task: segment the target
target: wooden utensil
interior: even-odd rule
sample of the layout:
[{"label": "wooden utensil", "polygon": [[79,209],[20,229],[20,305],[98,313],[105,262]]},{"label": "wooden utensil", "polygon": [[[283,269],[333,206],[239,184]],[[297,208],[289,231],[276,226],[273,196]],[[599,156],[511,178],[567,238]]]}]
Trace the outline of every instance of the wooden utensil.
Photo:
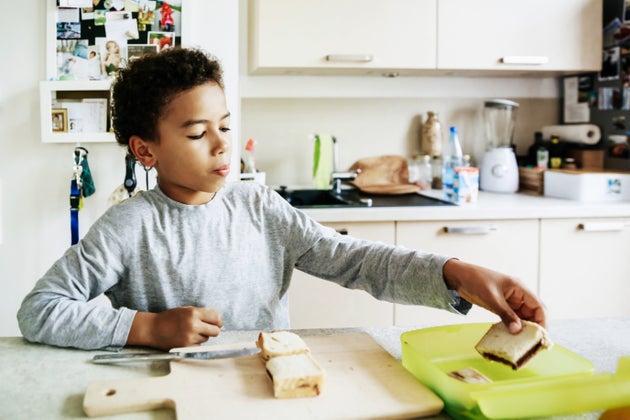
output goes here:
[{"label": "wooden utensil", "polygon": [[410,418],[434,415],[442,410],[444,402],[418,381],[368,335],[355,333],[326,336],[303,337],[314,357],[327,373],[321,396],[310,398],[288,399],[274,399],[272,385],[259,356],[249,356],[232,359],[206,360],[179,360],[170,362],[171,371],[168,375],[137,380],[91,382],[86,390],[83,407],[88,416],[107,415],[169,407],[175,411],[178,420],[206,418],[221,419],[246,418],[346,419],[357,418]]},{"label": "wooden utensil", "polygon": [[407,161],[403,156],[391,155],[382,156],[360,159],[351,166],[349,170],[358,172],[357,176],[351,183],[363,192],[370,194],[386,194],[390,195],[416,193],[420,191],[420,187],[414,184],[409,184],[409,178]]}]

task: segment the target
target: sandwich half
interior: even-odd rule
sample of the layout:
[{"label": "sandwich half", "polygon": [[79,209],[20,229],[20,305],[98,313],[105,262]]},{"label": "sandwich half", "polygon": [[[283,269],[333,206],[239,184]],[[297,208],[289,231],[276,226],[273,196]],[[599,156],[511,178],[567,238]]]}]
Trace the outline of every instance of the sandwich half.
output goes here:
[{"label": "sandwich half", "polygon": [[296,334],[289,331],[272,331],[268,332],[260,332],[256,344],[261,350],[261,356],[263,360],[267,361],[275,357],[297,354],[310,353],[309,349],[302,339]]},{"label": "sandwich half", "polygon": [[552,343],[545,329],[538,324],[533,322],[522,320],[523,330],[515,335],[510,333],[507,327],[502,322],[494,323],[477,344],[475,348],[484,358],[511,366],[515,370],[519,370],[523,366],[540,351],[551,347]]}]

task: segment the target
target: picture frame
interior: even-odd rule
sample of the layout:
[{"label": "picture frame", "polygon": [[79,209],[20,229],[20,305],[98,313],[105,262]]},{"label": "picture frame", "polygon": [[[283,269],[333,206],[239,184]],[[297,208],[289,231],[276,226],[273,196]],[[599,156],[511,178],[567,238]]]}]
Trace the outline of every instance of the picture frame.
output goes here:
[{"label": "picture frame", "polygon": [[53,108],[51,112],[51,123],[53,132],[68,132],[68,113],[67,109],[63,108]]}]

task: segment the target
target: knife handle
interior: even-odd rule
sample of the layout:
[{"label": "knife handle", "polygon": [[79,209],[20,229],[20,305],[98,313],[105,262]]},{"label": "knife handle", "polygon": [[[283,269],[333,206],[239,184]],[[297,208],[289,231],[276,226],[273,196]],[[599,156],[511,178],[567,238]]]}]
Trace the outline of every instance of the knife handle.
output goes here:
[{"label": "knife handle", "polygon": [[118,353],[114,354],[105,354],[95,355],[92,360],[93,363],[98,364],[126,363],[133,362],[143,362],[147,361],[172,360],[177,359],[181,356],[171,353]]}]

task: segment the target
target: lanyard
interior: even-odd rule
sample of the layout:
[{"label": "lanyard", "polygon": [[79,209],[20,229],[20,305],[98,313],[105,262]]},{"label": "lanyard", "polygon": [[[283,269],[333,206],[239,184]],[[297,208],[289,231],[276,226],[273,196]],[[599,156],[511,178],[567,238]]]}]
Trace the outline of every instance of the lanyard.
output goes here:
[{"label": "lanyard", "polygon": [[83,198],[92,195],[95,191],[95,189],[91,173],[88,163],[87,158],[88,151],[82,147],[76,147],[74,151],[74,155],[73,176],[70,185],[70,217],[71,245],[77,244],[79,237],[79,212],[83,205]]}]

